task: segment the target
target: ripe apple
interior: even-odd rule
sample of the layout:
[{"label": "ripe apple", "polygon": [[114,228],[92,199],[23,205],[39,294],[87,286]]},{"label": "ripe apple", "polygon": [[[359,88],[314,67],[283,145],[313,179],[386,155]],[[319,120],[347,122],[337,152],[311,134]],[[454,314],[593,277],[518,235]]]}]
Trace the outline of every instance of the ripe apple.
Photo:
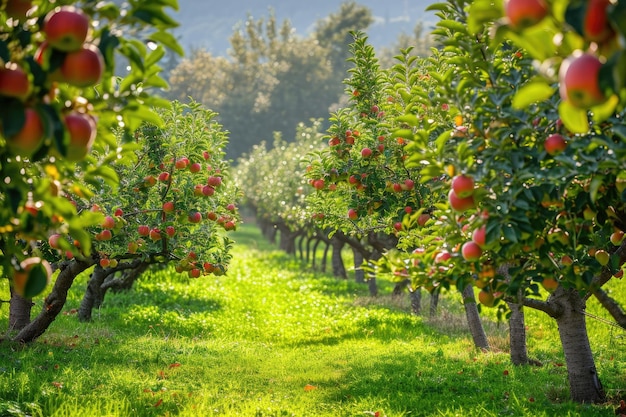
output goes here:
[{"label": "ripe apple", "polygon": [[99,265],[103,268],[108,268],[110,265],[110,259],[106,258],[101,258],[99,261]]},{"label": "ripe apple", "polygon": [[202,167],[200,163],[193,163],[189,165],[189,171],[193,173],[197,173],[201,171]]},{"label": "ripe apple", "polygon": [[187,158],[179,158],[175,163],[175,168],[181,170],[187,168],[188,162],[189,162]]},{"label": "ripe apple", "polygon": [[139,247],[138,243],[134,241],[132,241],[128,243],[128,253],[133,254],[135,254],[137,251]]},{"label": "ripe apple", "polygon": [[231,220],[224,223],[224,229],[228,231],[237,229],[236,228],[236,223],[233,221]]},{"label": "ripe apple", "polygon": [[394,183],[392,186],[393,191],[396,192],[401,192],[402,190],[402,186],[398,183]]},{"label": "ripe apple", "polygon": [[624,231],[619,230],[611,234],[610,239],[611,243],[616,246],[620,245],[624,239],[625,235]]},{"label": "ripe apple", "polygon": [[601,44],[613,37],[615,33],[609,21],[607,13],[607,9],[611,2],[610,0],[588,0],[583,23],[583,33],[586,40]]},{"label": "ripe apple", "polygon": [[49,246],[54,249],[60,249],[59,241],[63,238],[62,237],[60,234],[53,234],[49,236],[48,241]]},{"label": "ripe apple", "polygon": [[172,238],[176,233],[176,231],[174,227],[172,226],[167,226],[165,231],[168,236],[168,237]]},{"label": "ripe apple", "polygon": [[84,159],[90,151],[96,137],[97,128],[94,119],[90,116],[86,114],[75,112],[67,114],[64,118],[64,124],[69,136],[69,144],[67,150],[67,154],[65,158],[70,161],[79,161]]},{"label": "ripe apple", "polygon": [[198,196],[203,196],[203,189],[204,185],[202,184],[196,184],[194,187],[194,195],[200,197]]},{"label": "ripe apple", "polygon": [[123,210],[121,208],[117,208],[114,212],[114,216],[118,217],[122,217],[124,213],[123,214]]},{"label": "ripe apple", "polygon": [[156,242],[157,241],[161,240],[162,238],[160,229],[156,228],[154,228],[149,231],[149,236],[151,240]]},{"label": "ripe apple", "polygon": [[222,178],[217,176],[210,176],[207,181],[207,184],[215,188],[220,186],[222,183]]},{"label": "ripe apple", "polygon": [[422,213],[418,218],[417,222],[419,226],[424,226],[430,218],[430,215],[426,213]]},{"label": "ripe apple", "polygon": [[148,187],[153,186],[157,183],[156,178],[152,175],[146,175],[143,180],[143,184]]},{"label": "ripe apple", "polygon": [[226,206],[226,208],[227,210],[233,212],[237,209],[236,208],[235,204],[231,203]]},{"label": "ripe apple", "polygon": [[32,0],[7,0],[5,8],[5,12],[8,17],[18,20],[24,20],[27,16],[27,12],[33,7]]},{"label": "ripe apple", "polygon": [[443,250],[435,255],[434,260],[435,263],[443,263],[447,261],[451,258],[451,254],[449,251],[445,250]]},{"label": "ripe apple", "polygon": [[137,229],[139,235],[142,236],[148,236],[150,232],[150,230],[149,226],[145,225],[139,225]]},{"label": "ripe apple", "polygon": [[189,277],[194,278],[196,278],[200,277],[201,272],[200,269],[196,268],[194,268],[188,271],[188,273]]},{"label": "ripe apple", "polygon": [[81,48],[86,39],[89,28],[89,18],[81,10],[71,6],[63,6],[63,7],[55,9],[47,14],[44,20],[43,26],[43,30],[50,45],[61,51],[68,52],[75,51]]},{"label": "ripe apple", "polygon": [[165,213],[170,213],[174,212],[175,208],[174,202],[170,201],[163,203],[162,208]]},{"label": "ripe apple", "polygon": [[110,230],[109,229],[105,229],[95,235],[95,240],[100,241],[106,241],[111,239],[112,238],[112,234]]},{"label": "ripe apple", "polygon": [[462,174],[454,177],[451,183],[452,189],[457,196],[462,199],[473,195],[475,185],[473,177],[468,175]]},{"label": "ripe apple", "polygon": [[328,144],[330,147],[338,146],[340,143],[340,139],[337,137],[331,137],[333,138],[329,139]]},{"label": "ripe apple", "polygon": [[101,52],[95,45],[87,44],[80,49],[72,52],[68,52],[61,66],[61,81],[81,88],[92,86],[96,84],[100,81],[104,67],[104,60]]},{"label": "ripe apple", "polygon": [[458,197],[455,192],[451,189],[448,195],[449,202],[452,209],[458,212],[462,212],[476,207],[473,195],[463,198]]},{"label": "ripe apple", "polygon": [[15,64],[10,63],[0,69],[0,95],[4,96],[17,98],[23,101],[28,97],[31,91],[31,84],[29,79],[27,73]]},{"label": "ripe apple", "polygon": [[202,221],[202,217],[201,213],[197,211],[192,211],[194,212],[189,213],[188,217],[188,221],[192,223],[198,223]]},{"label": "ripe apple", "polygon": [[414,187],[414,181],[410,179],[406,179],[402,185],[401,183],[401,186],[402,190],[409,191],[411,191]]},{"label": "ripe apple", "polygon": [[372,151],[371,149],[366,147],[361,150],[361,154],[362,158],[368,158],[372,155]]},{"label": "ripe apple", "polygon": [[567,100],[575,107],[583,109],[587,109],[605,102],[607,98],[604,93],[600,88],[599,81],[599,72],[603,64],[598,57],[589,53],[581,53],[579,50],[562,62],[559,72],[559,91],[562,99]]},{"label": "ripe apple", "polygon": [[544,278],[541,284],[545,290],[549,291],[547,292],[552,292],[558,287],[559,283],[556,279],[552,278]]},{"label": "ripe apple", "polygon": [[10,151],[14,154],[26,157],[30,157],[39,149],[43,142],[45,133],[43,122],[37,111],[31,108],[25,108],[25,119],[24,124],[18,133],[7,138],[7,145]]},{"label": "ripe apple", "polygon": [[545,149],[548,154],[553,156],[558,154],[565,150],[567,146],[567,142],[563,136],[559,134],[552,134],[545,139],[544,146]]},{"label": "ripe apple", "polygon": [[403,226],[401,222],[396,222],[393,227],[394,227],[395,230],[399,232],[400,231],[403,229]]},{"label": "ripe apple", "polygon": [[463,244],[462,249],[462,255],[465,260],[469,262],[475,262],[479,260],[482,254],[482,250],[476,242],[472,241],[468,241]]},{"label": "ripe apple", "polygon": [[[17,294],[25,298],[29,298],[41,292],[49,282],[52,272],[49,262],[38,257],[31,257],[23,260],[20,264],[19,269],[15,270],[12,277],[13,287]],[[45,281],[31,282],[31,273],[35,268],[38,268],[44,273]]]},{"label": "ripe apple", "polygon": [[165,182],[169,181],[171,177],[169,172],[163,172],[159,174],[158,179],[160,181]]},{"label": "ripe apple", "polygon": [[482,225],[484,226],[478,227],[480,228],[475,229],[472,235],[472,239],[480,248],[484,248],[486,244],[486,226]]},{"label": "ripe apple", "polygon": [[318,179],[313,182],[313,187],[318,190],[322,190],[323,189],[325,185],[325,181],[322,179]]},{"label": "ripe apple", "polygon": [[508,19],[510,24],[515,28],[520,29],[526,28],[534,25],[540,22],[547,15],[548,11],[547,6],[543,0],[506,0],[504,5],[505,9],[505,14]]},{"label": "ripe apple", "polygon": [[352,220],[356,220],[358,217],[358,213],[355,209],[351,208],[348,211],[348,218]]},{"label": "ripe apple", "polygon": [[600,265],[605,266],[609,263],[610,257],[610,255],[604,250],[601,249],[596,251],[594,256],[596,260]]},{"label": "ripe apple", "polygon": [[217,219],[217,215],[216,213],[211,211],[207,213],[206,217],[208,220],[215,221]]},{"label": "ripe apple", "polygon": [[490,292],[483,290],[481,290],[478,294],[478,299],[480,303],[487,307],[493,307],[495,303],[495,299],[494,295]]},{"label": "ripe apple", "polygon": [[103,228],[108,229],[112,229],[114,228],[116,223],[114,218],[111,216],[105,216],[105,217],[101,225]]}]

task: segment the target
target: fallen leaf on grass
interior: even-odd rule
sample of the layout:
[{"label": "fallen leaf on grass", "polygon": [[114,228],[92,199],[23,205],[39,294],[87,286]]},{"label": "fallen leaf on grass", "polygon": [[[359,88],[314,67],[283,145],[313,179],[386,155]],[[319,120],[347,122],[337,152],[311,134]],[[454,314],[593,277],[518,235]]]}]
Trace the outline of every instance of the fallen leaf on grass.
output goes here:
[{"label": "fallen leaf on grass", "polygon": [[318,388],[315,386],[310,384],[306,384],[304,387],[305,392],[306,391],[310,391],[315,390]]},{"label": "fallen leaf on grass", "polygon": [[181,365],[180,363],[176,362],[177,363],[173,363],[169,365],[169,367],[170,369],[180,367]]},{"label": "fallen leaf on grass", "polygon": [[53,380],[52,385],[55,387],[59,389],[62,389],[63,388],[63,384],[62,382],[58,382],[54,381]]},{"label": "fallen leaf on grass", "polygon": [[154,407],[158,407],[163,403],[163,399],[159,399],[154,405]]}]

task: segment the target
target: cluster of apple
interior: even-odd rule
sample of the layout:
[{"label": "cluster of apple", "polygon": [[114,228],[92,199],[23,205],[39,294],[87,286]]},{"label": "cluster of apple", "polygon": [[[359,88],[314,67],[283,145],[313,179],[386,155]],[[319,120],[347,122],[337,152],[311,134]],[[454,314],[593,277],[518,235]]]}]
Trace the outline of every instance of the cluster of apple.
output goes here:
[{"label": "cluster of apple", "polygon": [[[46,74],[45,85],[33,85],[32,78],[25,70],[26,60],[19,54],[15,54],[19,62],[8,61],[0,69],[0,96],[6,99],[20,100],[24,109],[24,121],[19,130],[4,133],[7,146],[12,154],[29,159],[41,148],[52,129],[47,125],[48,121],[38,106],[41,102],[48,104],[53,101],[56,93],[55,83],[64,83],[81,88],[92,86],[100,81],[104,67],[104,61],[101,53],[95,45],[87,42],[90,28],[90,18],[80,10],[72,6],[62,6],[54,9],[47,14],[37,35],[44,39],[32,58]],[[64,114],[60,118],[69,139],[67,150],[60,152],[68,161],[80,161],[87,155],[95,139],[96,133],[96,123],[93,117],[86,113],[87,103],[81,103],[79,107],[64,110]],[[5,12],[14,20],[22,22],[27,19],[27,14],[33,9],[31,1],[17,0],[8,0]],[[30,29],[38,29],[35,25]]]},{"label": "cluster of apple", "polygon": [[[587,51],[576,50],[562,62],[558,73],[559,85],[559,90],[562,100],[577,108],[586,110],[605,103],[609,98],[600,86],[600,72],[605,58],[614,52],[618,46],[618,36],[611,24],[607,12],[612,0],[590,0],[585,2],[580,33],[590,47]],[[550,11],[547,2],[543,0],[506,0],[505,5],[505,14],[510,26],[518,31],[538,24],[549,15]]]}]

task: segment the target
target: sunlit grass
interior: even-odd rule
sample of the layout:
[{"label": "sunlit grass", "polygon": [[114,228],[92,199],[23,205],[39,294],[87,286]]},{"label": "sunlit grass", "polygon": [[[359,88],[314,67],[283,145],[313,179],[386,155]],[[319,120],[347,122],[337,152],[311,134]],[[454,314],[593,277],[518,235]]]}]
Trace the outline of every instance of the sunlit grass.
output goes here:
[{"label": "sunlit grass", "polygon": [[[367,296],[367,287],[312,271],[295,259],[272,249],[251,225],[238,232],[239,243],[229,275],[191,280],[166,270],[147,273],[130,293],[109,294],[102,308],[94,312],[93,323],[79,323],[71,310],[77,308],[88,277],[79,278],[63,313],[41,339],[26,348],[8,343],[0,344],[0,416],[367,416],[379,411],[380,416],[600,416],[613,414],[612,405],[584,406],[568,403],[566,373],[554,322],[539,313],[527,312],[529,354],[545,365],[540,367],[512,367],[507,352],[506,324],[487,320],[494,311],[486,311],[486,327],[495,350],[490,353],[477,352],[470,344],[457,294],[444,294],[437,318],[410,316],[406,300],[383,295],[373,300]],[[601,378],[612,398],[619,398],[625,382],[624,332],[597,320],[588,320]],[[6,327],[8,308],[0,309],[0,326]],[[589,311],[607,317],[592,301]],[[385,295],[392,284],[381,282]],[[424,296],[424,309],[427,314],[428,296]]]}]

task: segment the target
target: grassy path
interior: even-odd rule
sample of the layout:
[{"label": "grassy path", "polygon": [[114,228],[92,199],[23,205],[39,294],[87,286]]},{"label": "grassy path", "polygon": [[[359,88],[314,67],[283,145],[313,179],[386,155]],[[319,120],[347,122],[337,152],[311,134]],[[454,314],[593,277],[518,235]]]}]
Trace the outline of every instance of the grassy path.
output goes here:
[{"label": "grassy path", "polygon": [[[301,264],[266,245],[255,228],[248,226],[238,232],[235,258],[228,276],[189,280],[162,270],[142,278],[133,292],[109,295],[91,324],[78,323],[72,309],[78,306],[86,278],[79,280],[64,314],[41,340],[23,350],[5,343],[0,345],[0,415],[67,416],[419,416],[591,416],[612,415],[611,406],[581,406],[562,401],[566,393],[566,375],[552,323],[530,315],[531,336],[529,344],[532,355],[546,363],[544,367],[512,368],[505,352],[483,354],[474,350],[455,313],[461,310],[454,300],[442,306],[443,320],[432,322],[408,314],[383,297],[375,303],[367,302],[365,287],[305,270]],[[594,347],[598,353],[601,376],[608,388],[623,386],[625,369],[623,348],[614,334]],[[495,346],[506,346],[502,328],[489,327]],[[6,327],[7,308],[0,311],[0,326]]]}]

